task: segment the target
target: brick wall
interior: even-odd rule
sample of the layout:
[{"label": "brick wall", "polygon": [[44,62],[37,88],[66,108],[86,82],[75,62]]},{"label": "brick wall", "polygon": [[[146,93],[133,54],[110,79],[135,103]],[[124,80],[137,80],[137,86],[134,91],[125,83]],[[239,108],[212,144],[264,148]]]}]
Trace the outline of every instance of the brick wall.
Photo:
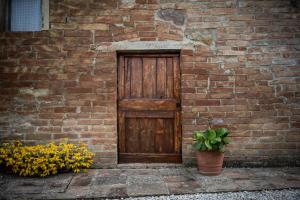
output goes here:
[{"label": "brick wall", "polygon": [[0,32],[0,140],[20,139],[30,143],[41,143],[68,138],[72,141],[86,141],[92,150],[97,153],[96,160],[98,167],[115,166],[117,160],[116,53],[116,45],[126,41],[155,41],[165,41],[189,44],[181,49],[182,105],[182,118],[183,136],[182,147],[184,164],[194,163],[194,151],[191,146],[193,131],[206,128],[208,118],[213,118],[213,122],[217,125],[227,126],[232,132],[231,141],[226,153],[226,161],[228,165],[238,164],[247,165],[282,165],[299,163],[300,147],[300,8],[298,1],[280,0],[251,1],[247,0],[203,0],[199,1],[163,0],[50,0],[50,31],[18,33]]}]

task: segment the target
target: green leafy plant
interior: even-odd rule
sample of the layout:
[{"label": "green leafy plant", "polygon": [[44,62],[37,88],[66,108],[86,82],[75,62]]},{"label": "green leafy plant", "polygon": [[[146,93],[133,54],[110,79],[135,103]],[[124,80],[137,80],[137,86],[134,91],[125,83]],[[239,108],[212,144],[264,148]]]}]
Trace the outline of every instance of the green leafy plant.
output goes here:
[{"label": "green leafy plant", "polygon": [[203,132],[199,131],[195,131],[193,135],[195,142],[193,146],[198,150],[201,151],[218,151],[223,152],[225,151],[225,147],[229,142],[229,137],[228,139],[229,132],[226,128],[222,128],[214,129],[209,128]]}]

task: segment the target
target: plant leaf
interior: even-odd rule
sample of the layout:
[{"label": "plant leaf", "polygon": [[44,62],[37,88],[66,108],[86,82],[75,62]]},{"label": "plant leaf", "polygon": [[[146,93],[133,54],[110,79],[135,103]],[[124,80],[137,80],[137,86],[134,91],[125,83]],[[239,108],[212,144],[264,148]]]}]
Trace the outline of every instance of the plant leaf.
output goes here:
[{"label": "plant leaf", "polygon": [[221,137],[227,135],[228,135],[229,132],[228,131],[226,128],[220,128],[216,130],[217,134],[217,137]]},{"label": "plant leaf", "polygon": [[210,129],[209,129],[207,133],[207,136],[208,140],[213,140],[216,136],[216,132],[214,130]]},{"label": "plant leaf", "polygon": [[203,145],[203,143],[201,142],[196,142],[195,144],[194,142],[194,146],[193,144],[194,148],[196,148],[197,150],[201,150]]},{"label": "plant leaf", "polygon": [[212,147],[208,140],[205,140],[205,145],[210,151],[212,148]]},{"label": "plant leaf", "polygon": [[205,137],[203,133],[204,132],[196,131],[194,134],[194,138],[197,140],[203,141]]},{"label": "plant leaf", "polygon": [[211,142],[213,144],[215,144],[222,141],[220,137],[218,137],[214,138]]},{"label": "plant leaf", "polygon": [[209,143],[211,143],[213,145],[217,143],[217,141],[213,140]]},{"label": "plant leaf", "polygon": [[230,141],[228,137],[224,137],[223,139],[223,143],[226,144],[228,144]]}]

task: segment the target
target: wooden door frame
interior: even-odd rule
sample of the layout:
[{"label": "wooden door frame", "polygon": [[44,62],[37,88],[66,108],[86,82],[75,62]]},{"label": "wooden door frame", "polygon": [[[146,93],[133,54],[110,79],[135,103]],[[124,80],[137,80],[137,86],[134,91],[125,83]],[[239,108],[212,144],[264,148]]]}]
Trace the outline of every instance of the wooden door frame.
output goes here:
[{"label": "wooden door frame", "polygon": [[183,141],[182,138],[182,99],[181,84],[182,80],[181,65],[181,51],[179,50],[132,50],[127,50],[125,51],[116,51],[117,61],[117,82],[116,80],[117,88],[117,98],[116,102],[117,106],[117,163],[120,164],[120,159],[119,152],[120,154],[119,128],[120,130],[119,123],[119,105],[118,107],[119,101],[118,97],[119,95],[119,78],[118,80],[119,72],[119,56],[127,56],[125,55],[132,56],[146,56],[144,57],[151,56],[163,56],[161,57],[168,55],[168,54],[172,56],[177,55],[179,60],[179,80],[180,78],[179,85],[179,98],[181,103],[180,106],[179,118],[181,123],[180,124],[180,137],[179,135],[180,141],[180,154],[181,158],[180,159],[180,163],[184,162],[183,161],[182,148]]}]

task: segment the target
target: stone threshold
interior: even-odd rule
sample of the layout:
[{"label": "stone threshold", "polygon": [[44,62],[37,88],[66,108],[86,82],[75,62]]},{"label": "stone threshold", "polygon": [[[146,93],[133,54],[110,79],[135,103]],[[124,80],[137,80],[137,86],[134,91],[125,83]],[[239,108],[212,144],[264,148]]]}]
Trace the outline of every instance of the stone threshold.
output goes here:
[{"label": "stone threshold", "polygon": [[184,166],[183,164],[171,163],[122,163],[124,164],[119,164],[117,165],[117,169],[152,169],[169,168],[183,168]]}]

